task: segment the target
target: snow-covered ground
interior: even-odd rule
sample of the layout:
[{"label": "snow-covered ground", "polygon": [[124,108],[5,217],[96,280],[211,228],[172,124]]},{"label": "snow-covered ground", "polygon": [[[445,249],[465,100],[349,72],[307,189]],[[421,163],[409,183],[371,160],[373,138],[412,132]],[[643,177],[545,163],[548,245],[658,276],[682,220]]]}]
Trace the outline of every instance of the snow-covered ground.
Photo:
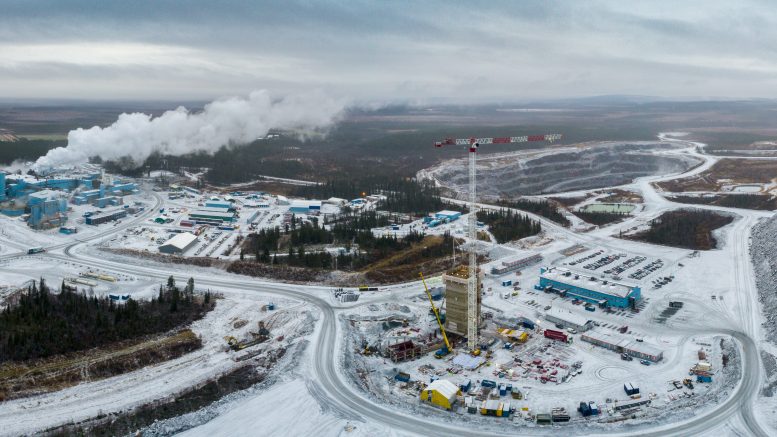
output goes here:
[{"label": "snow-covered ground", "polygon": [[[420,283],[400,284],[361,294],[358,302],[340,303],[328,287],[268,283],[258,278],[239,277],[214,268],[161,264],[145,259],[132,260],[99,250],[104,246],[152,251],[177,228],[190,209],[199,207],[206,195],[169,200],[169,193],[144,191],[133,199],[147,206],[147,211],[118,225],[80,226],[75,236],[33,231],[17,220],[0,216],[0,295],[41,276],[51,283],[90,271],[117,277],[117,282],[97,281],[93,293],[102,295],[119,289],[138,298],[150,295],[169,274],[182,281],[193,276],[199,287],[224,294],[215,311],[193,327],[203,338],[205,348],[181,358],[105,380],[90,382],[55,393],[3,403],[0,412],[0,433],[12,435],[33,433],[47,427],[93,417],[102,412],[116,412],[169,396],[232,369],[234,354],[225,352],[223,335],[245,336],[259,319],[270,317],[259,308],[272,300],[284,316],[275,328],[292,340],[299,355],[270,382],[231,396],[212,406],[152,432],[188,430],[188,435],[320,435],[545,434],[642,433],[650,435],[774,434],[775,397],[757,399],[759,387],[775,380],[774,366],[760,365],[759,351],[777,356],[776,346],[762,342],[772,330],[762,327],[755,278],[762,293],[774,284],[762,264],[774,230],[762,226],[752,232],[761,258],[752,265],[748,254],[751,229],[760,219],[772,217],[774,213],[699,205],[695,207],[735,214],[734,222],[715,233],[720,245],[716,250],[696,252],[619,239],[618,234],[641,227],[665,211],[688,206],[671,202],[653,188],[653,182],[676,178],[677,174],[644,177],[618,187],[638,193],[645,200],[630,219],[581,233],[529,214],[543,223],[542,235],[505,245],[483,244],[492,260],[485,268],[532,253],[539,253],[544,260],[517,273],[484,276],[483,311],[493,315],[486,331],[511,324],[518,316],[542,321],[546,306],[585,315],[601,326],[595,328],[663,350],[664,360],[649,366],[621,360],[618,354],[581,341],[577,333],[572,344],[554,344],[534,331],[526,344],[507,351],[497,341],[490,364],[475,371],[452,373],[449,359],[437,360],[430,355],[397,365],[379,356],[359,356],[362,338],[370,344],[428,334],[437,330]],[[432,374],[457,382],[463,379],[508,381],[493,372],[498,367],[523,369],[515,359],[550,361],[559,376],[579,360],[582,372],[559,384],[539,382],[537,372],[514,371],[515,382],[529,397],[515,403],[519,413],[506,424],[504,419],[446,412],[421,404],[416,391],[401,388],[392,378],[397,370],[407,371],[413,380],[427,383]],[[534,290],[541,266],[560,266],[640,286],[645,300],[639,311],[589,312],[570,300]],[[189,255],[228,236],[222,247],[226,248],[238,232],[281,224],[286,210],[275,198],[251,199],[236,197],[240,230],[222,232],[210,229]],[[580,417],[574,410],[581,400],[612,407],[606,400],[624,400],[623,382],[635,383],[653,403],[639,410],[635,419],[604,425]],[[685,379],[701,348],[707,353],[715,373],[713,384],[699,384],[693,391],[674,388],[672,381]],[[698,144],[685,141],[677,133],[661,137],[686,147],[654,152],[681,155],[703,163],[681,175],[701,174],[719,159],[698,152]],[[572,423],[551,428],[538,427],[525,420],[532,413],[544,412],[564,406],[573,418]],[[464,236],[465,217],[431,229],[418,222],[376,232],[397,234],[415,230]],[[389,315],[408,318],[409,326],[384,328],[381,319]],[[660,315],[671,301],[683,301],[683,309],[664,321]],[[624,255],[609,265],[593,269],[585,266],[606,255]],[[603,272],[637,256],[643,261],[618,273]],[[49,253],[30,256],[21,253],[32,244],[48,247]],[[632,277],[641,267],[661,260],[659,270]],[[572,246],[583,246],[576,254],[563,254]],[[620,419],[619,414],[606,411],[604,418]],[[156,217],[173,219],[170,223],[156,224]],[[729,366],[723,370],[722,354],[729,356]],[[657,281],[669,277],[673,279],[657,288]],[[616,331],[620,326],[629,326],[623,335]],[[502,288],[505,278],[515,283]],[[236,328],[238,319],[249,323]],[[589,261],[575,262],[596,253]],[[86,211],[74,210],[73,218]]]}]

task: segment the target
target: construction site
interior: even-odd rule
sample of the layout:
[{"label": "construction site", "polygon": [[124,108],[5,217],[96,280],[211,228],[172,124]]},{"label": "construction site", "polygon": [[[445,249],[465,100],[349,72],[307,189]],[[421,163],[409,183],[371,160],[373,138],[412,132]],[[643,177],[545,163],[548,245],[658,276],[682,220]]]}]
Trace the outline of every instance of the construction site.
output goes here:
[{"label": "construction site", "polygon": [[[670,299],[679,287],[690,287],[697,280],[691,270],[698,264],[698,252],[662,249],[646,251],[637,244],[582,244],[576,239],[550,229],[542,247],[502,250],[469,242],[470,261],[434,279],[432,288],[423,280],[418,294],[401,303],[360,305],[344,315],[351,328],[349,356],[357,362],[347,368],[356,385],[392,404],[401,402],[421,411],[435,409],[477,417],[485,425],[494,420],[518,424],[551,425],[604,424],[625,421],[638,423],[668,417],[722,397],[739,371],[730,364],[732,349],[721,337],[699,335],[689,338],[676,330],[698,316],[699,308]],[[507,142],[511,139],[447,140],[437,145],[470,145],[470,183],[465,193],[475,193],[475,152],[481,143]],[[461,216],[469,228],[451,228],[456,232],[473,236],[475,229],[488,230],[470,220],[479,205],[470,199],[468,213]],[[486,264],[479,265],[475,253],[488,253]]]}]

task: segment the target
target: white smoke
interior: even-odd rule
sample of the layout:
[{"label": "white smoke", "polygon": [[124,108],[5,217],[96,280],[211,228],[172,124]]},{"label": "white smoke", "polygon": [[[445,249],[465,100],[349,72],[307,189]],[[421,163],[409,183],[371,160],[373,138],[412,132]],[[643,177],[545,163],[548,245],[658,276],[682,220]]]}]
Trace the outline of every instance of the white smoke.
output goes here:
[{"label": "white smoke", "polygon": [[253,91],[247,99],[235,97],[217,100],[206,105],[202,111],[194,113],[182,107],[167,112],[156,118],[144,113],[122,113],[113,124],[104,128],[96,126],[89,129],[79,128],[68,133],[68,146],[53,149],[36,161],[33,168],[39,170],[76,165],[87,161],[89,157],[98,156],[107,161],[129,156],[139,165],[154,152],[172,155],[180,155],[197,151],[214,152],[224,145],[245,144],[265,135],[272,129],[290,130],[302,135],[312,132],[320,132],[335,122],[344,109],[344,103],[318,94],[296,95],[274,100],[267,91]]}]

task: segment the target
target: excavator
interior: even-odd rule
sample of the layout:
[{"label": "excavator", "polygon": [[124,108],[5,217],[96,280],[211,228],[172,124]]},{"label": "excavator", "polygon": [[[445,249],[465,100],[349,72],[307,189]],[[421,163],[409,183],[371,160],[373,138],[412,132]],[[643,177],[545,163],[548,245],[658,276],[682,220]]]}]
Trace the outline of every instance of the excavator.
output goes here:
[{"label": "excavator", "polygon": [[424,278],[423,274],[420,271],[419,273],[432,309],[437,321],[443,337],[445,344],[445,346],[436,351],[434,355],[438,359],[442,358],[452,352],[454,351],[449,341],[438,310],[435,306],[430,292]]},{"label": "excavator", "polygon": [[250,332],[253,338],[252,340],[244,341],[239,340],[233,336],[225,336],[224,339],[226,341],[229,348],[234,351],[239,351],[251,346],[267,341],[269,337],[270,331],[265,326],[264,320],[258,323],[259,333]]}]

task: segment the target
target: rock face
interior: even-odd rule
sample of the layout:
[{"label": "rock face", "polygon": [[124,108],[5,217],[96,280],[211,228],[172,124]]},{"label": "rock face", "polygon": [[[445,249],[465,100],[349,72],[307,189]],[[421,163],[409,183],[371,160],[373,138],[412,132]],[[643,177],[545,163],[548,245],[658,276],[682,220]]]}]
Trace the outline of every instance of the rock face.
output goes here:
[{"label": "rock face", "polygon": [[[609,144],[572,151],[559,152],[529,159],[513,156],[490,158],[486,155],[479,158],[478,168],[479,194],[501,196],[535,195],[539,194],[606,187],[627,183],[638,177],[679,172],[685,171],[698,163],[697,159],[680,155],[662,156],[651,152],[675,147],[669,143],[642,143],[640,144]],[[435,177],[445,185],[458,190],[466,191],[468,175],[464,166],[452,164],[447,166],[440,166],[433,171]]]},{"label": "rock face", "polygon": [[[750,250],[750,254],[754,267],[759,297],[765,321],[764,326],[767,333],[774,333],[777,328],[777,217],[761,220],[752,230],[752,236]],[[767,335],[767,341],[777,344],[774,335]]]}]

